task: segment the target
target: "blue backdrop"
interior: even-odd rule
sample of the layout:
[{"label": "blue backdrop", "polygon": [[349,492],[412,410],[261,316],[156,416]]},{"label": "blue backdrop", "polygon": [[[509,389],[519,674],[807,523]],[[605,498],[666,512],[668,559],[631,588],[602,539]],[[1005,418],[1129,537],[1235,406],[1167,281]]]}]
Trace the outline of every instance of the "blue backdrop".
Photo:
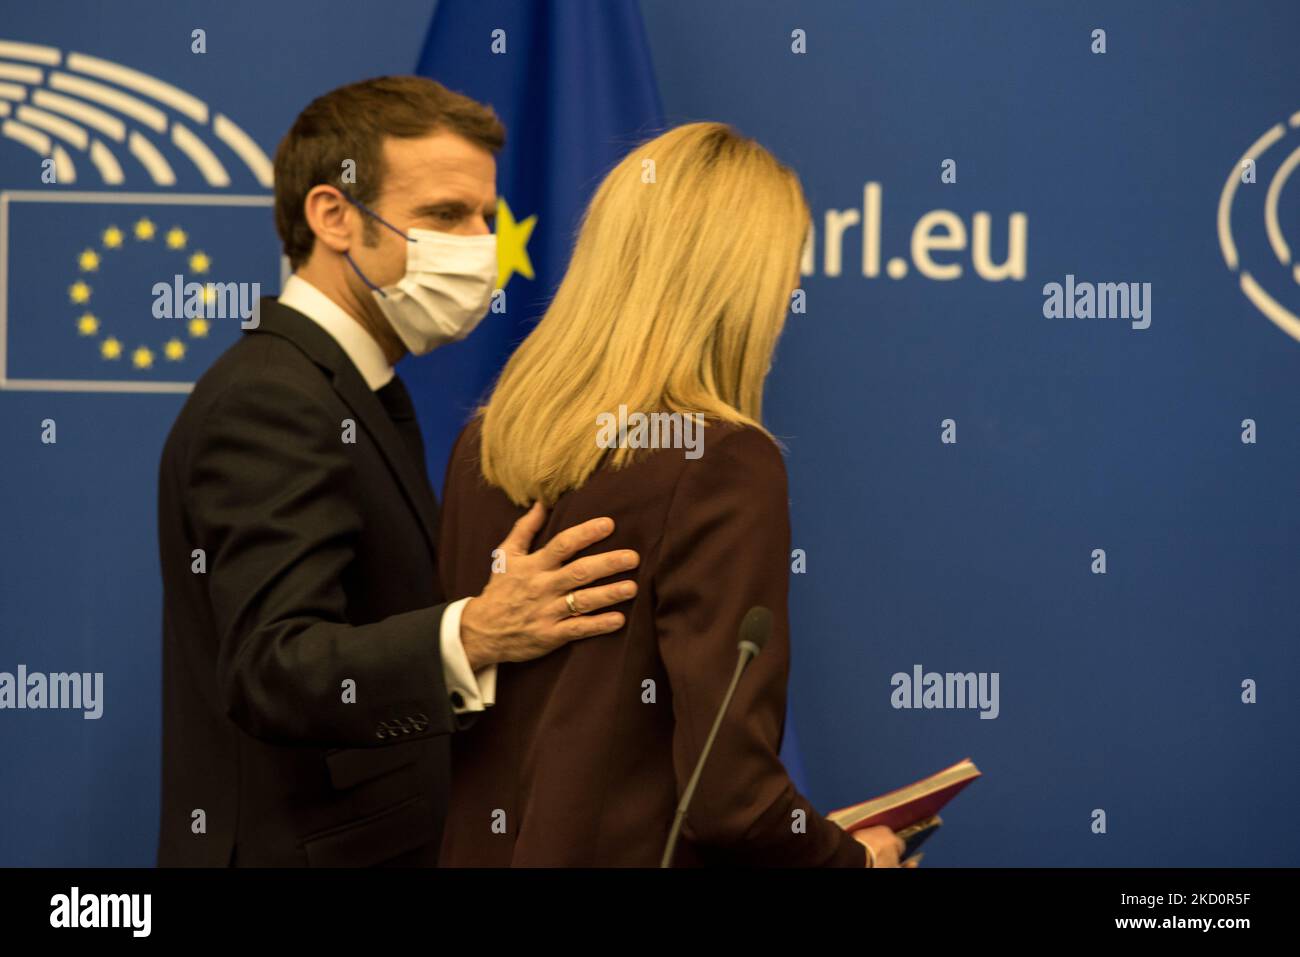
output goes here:
[{"label": "blue backdrop", "polygon": [[[790,3],[655,0],[641,6],[666,119],[725,119],[764,142],[801,173],[817,225],[806,281],[807,311],[790,316],[769,386],[769,423],[788,445],[795,545],[806,553],[806,571],[792,576],[793,656],[791,711],[808,793],[825,810],[896,786],[970,755],[986,774],[944,814],[949,825],[927,850],[927,865],[1297,865],[1300,833],[1292,818],[1299,746],[1300,403],[1300,295],[1290,247],[1300,241],[1300,189],[1286,184],[1300,140],[1295,3],[1153,3]],[[0,132],[4,342],[0,404],[0,670],[104,672],[104,717],[88,722],[76,711],[0,711],[0,865],[152,863],[158,784],[160,598],[154,524],[156,460],[185,386],[236,331],[229,321],[162,334],[121,306],[120,284],[209,257],[212,277],[274,283],[279,271],[263,163],[301,106],[325,89],[369,75],[416,70],[434,11],[430,0],[396,0],[362,18],[352,3],[127,3],[46,2],[5,11],[1,49]],[[923,670],[999,674],[997,719],[966,709],[895,709],[891,676]],[[1045,284],[1149,282],[1149,328],[1125,319],[1045,318]],[[422,408],[432,474],[441,476],[448,440],[493,366],[465,342],[463,393]],[[88,82],[149,100],[166,118],[134,108],[126,131],[82,114],[89,141],[48,120],[74,99],[100,103]],[[402,367],[416,391],[457,355],[450,350]],[[117,158],[124,181],[107,185],[105,160],[92,139]],[[178,124],[204,142],[225,178],[182,136]],[[173,175],[169,180],[131,133],[154,145]],[[43,156],[58,159],[59,183],[41,182]],[[126,66],[170,87],[102,68],[101,59]],[[549,279],[517,287],[535,307]],[[1235,175],[1248,153],[1256,160],[1251,183]],[[1242,703],[1244,681],[1258,682],[1258,703]],[[45,419],[57,423],[57,444],[40,441]],[[193,30],[206,30],[206,53],[192,53]]]}]

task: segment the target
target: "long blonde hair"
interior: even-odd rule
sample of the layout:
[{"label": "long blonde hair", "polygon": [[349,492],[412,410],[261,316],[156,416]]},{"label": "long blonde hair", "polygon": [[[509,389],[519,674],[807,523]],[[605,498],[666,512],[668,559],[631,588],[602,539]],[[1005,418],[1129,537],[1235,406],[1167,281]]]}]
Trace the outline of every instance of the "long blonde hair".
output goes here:
[{"label": "long blonde hair", "polygon": [[[637,413],[680,412],[760,427],[763,384],[785,318],[810,218],[798,177],[759,144],[720,123],[693,123],[674,128],[632,151],[604,179],[585,214],[568,270],[545,316],[509,359],[488,401],[482,407],[481,469],[485,478],[521,506],[537,499],[547,504],[587,481],[607,452],[596,440],[598,414],[616,414],[620,404]],[[624,445],[611,450],[614,469],[627,464],[635,450]]]}]

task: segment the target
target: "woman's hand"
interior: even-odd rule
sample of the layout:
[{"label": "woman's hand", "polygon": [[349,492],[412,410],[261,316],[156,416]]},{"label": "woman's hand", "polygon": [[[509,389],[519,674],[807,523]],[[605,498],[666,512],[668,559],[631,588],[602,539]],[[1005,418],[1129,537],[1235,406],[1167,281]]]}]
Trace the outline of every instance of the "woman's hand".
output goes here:
[{"label": "woman's hand", "polygon": [[874,859],[874,867],[896,868],[900,866],[900,856],[906,844],[889,827],[877,826],[855,831],[852,836],[869,849]]}]

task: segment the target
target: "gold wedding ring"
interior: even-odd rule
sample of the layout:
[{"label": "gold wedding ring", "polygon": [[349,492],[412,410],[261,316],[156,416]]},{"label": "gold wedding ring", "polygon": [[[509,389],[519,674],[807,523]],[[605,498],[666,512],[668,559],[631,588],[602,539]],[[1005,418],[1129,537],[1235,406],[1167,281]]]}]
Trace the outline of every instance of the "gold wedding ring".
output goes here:
[{"label": "gold wedding ring", "polygon": [[575,597],[573,591],[565,595],[565,601],[571,616],[576,616],[580,613],[576,607]]}]

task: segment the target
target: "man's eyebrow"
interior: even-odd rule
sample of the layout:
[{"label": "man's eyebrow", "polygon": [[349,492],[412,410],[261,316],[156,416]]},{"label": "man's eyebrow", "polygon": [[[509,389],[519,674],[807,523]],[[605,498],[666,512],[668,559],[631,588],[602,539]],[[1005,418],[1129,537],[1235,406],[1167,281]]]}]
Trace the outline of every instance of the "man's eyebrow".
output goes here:
[{"label": "man's eyebrow", "polygon": [[424,204],[413,210],[413,215],[417,217],[429,217],[441,214],[454,214],[462,216],[468,215],[470,211],[469,205],[459,200],[448,200],[440,202]]}]

